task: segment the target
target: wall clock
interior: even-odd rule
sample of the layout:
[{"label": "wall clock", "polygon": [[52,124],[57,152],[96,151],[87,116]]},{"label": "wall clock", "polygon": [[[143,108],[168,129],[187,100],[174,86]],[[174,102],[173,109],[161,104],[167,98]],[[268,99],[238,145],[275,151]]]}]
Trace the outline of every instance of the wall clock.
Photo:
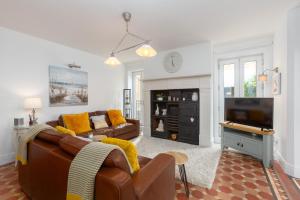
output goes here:
[{"label": "wall clock", "polygon": [[183,59],[181,54],[177,52],[172,52],[168,54],[167,54],[164,59],[164,64],[163,62],[165,70],[170,73],[174,73],[178,71],[181,67],[183,62]]}]

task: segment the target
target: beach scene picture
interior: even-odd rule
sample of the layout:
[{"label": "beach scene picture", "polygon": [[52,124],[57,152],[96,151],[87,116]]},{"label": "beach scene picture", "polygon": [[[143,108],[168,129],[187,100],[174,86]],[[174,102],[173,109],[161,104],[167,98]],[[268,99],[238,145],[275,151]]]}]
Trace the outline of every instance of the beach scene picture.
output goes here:
[{"label": "beach scene picture", "polygon": [[88,105],[88,73],[86,72],[80,71],[76,69],[73,69],[49,65],[49,98],[50,106],[65,106],[84,105]]}]

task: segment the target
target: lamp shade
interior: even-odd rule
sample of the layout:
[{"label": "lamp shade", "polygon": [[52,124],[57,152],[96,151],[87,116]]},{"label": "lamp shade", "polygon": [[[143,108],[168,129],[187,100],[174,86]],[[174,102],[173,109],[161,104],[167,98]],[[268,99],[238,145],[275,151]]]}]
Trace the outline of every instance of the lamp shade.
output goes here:
[{"label": "lamp shade", "polygon": [[108,65],[114,66],[119,65],[122,63],[116,58],[114,54],[110,54],[112,55],[106,60],[105,61],[104,63]]},{"label": "lamp shade", "polygon": [[156,50],[149,45],[147,44],[142,45],[140,48],[139,47],[136,51],[137,55],[141,56],[142,57],[153,57],[157,54]]},{"label": "lamp shade", "polygon": [[258,77],[259,82],[260,81],[264,81],[264,82],[268,80],[268,76],[265,74],[260,74]]},{"label": "lamp shade", "polygon": [[36,97],[34,98],[26,98],[24,102],[24,108],[27,109],[37,109],[42,107],[42,105],[41,98]]}]

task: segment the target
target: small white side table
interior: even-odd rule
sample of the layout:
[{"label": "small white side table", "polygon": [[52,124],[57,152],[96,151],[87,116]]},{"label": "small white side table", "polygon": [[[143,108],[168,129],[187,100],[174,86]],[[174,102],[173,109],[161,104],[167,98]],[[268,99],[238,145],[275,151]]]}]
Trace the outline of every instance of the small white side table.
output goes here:
[{"label": "small white side table", "polygon": [[[21,135],[27,132],[30,127],[31,126],[14,126],[14,130],[16,135],[15,144],[15,151],[17,154],[17,150],[19,142]],[[17,160],[15,160],[15,166],[17,166]]]}]

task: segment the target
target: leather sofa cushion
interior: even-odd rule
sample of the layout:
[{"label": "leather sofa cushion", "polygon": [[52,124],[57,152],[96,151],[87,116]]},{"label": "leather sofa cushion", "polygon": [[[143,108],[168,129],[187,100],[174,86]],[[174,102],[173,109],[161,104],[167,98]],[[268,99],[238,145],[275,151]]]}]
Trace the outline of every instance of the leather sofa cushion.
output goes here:
[{"label": "leather sofa cushion", "polygon": [[113,137],[113,133],[114,129],[112,128],[107,127],[109,128],[105,128],[97,129],[93,130],[93,134],[96,135],[107,135],[109,137]]},{"label": "leather sofa cushion", "polygon": [[140,156],[138,156],[138,157],[140,168],[143,168],[146,164],[147,166],[148,162],[152,161],[151,160],[151,159],[146,157]]},{"label": "leather sofa cushion", "polygon": [[[67,136],[60,140],[59,145],[61,149],[70,154],[73,156],[76,156],[79,151],[86,145],[90,143],[87,141],[82,140],[78,138],[70,136]],[[126,159],[121,151],[117,150],[113,150],[104,161],[103,166],[108,167],[115,167],[125,171],[128,173],[130,173],[130,169],[126,160]]]},{"label": "leather sofa cushion", "polygon": [[36,137],[41,140],[55,144],[59,144],[59,141],[67,135],[61,134],[60,134],[54,130],[50,130],[49,128],[49,130],[45,130],[40,132]]},{"label": "leather sofa cushion", "polygon": [[135,126],[132,124],[127,124],[123,126],[120,126],[120,128],[113,128],[113,133],[114,137],[124,134],[131,132],[137,131],[136,130],[136,126]]},{"label": "leather sofa cushion", "polygon": [[86,145],[90,143],[87,141],[82,140],[72,136],[66,136],[66,137],[59,141],[59,145],[61,148],[62,149],[68,153],[74,156],[76,156],[79,151]]}]

